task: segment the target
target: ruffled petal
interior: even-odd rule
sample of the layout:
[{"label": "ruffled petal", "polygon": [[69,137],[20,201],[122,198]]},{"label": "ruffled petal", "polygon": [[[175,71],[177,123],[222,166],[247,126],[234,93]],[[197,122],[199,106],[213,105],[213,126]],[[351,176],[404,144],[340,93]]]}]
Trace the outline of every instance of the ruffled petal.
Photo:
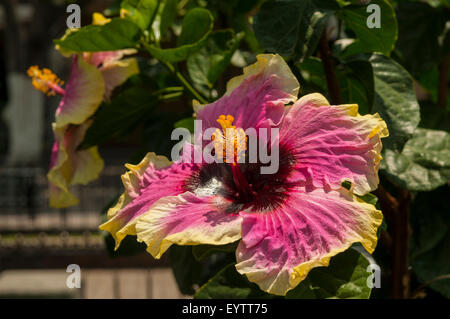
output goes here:
[{"label": "ruffled petal", "polygon": [[307,275],[312,268],[320,266],[328,266],[331,257],[347,249],[355,242],[361,242],[368,252],[372,254],[377,242],[377,230],[382,221],[382,213],[373,206],[362,201],[344,189],[337,191],[326,191],[322,189],[295,189],[290,193],[290,197],[284,206],[271,212],[259,213],[240,213],[243,218],[242,227],[242,239],[236,252],[238,272],[246,275],[251,282],[257,283],[262,290],[278,295],[284,295],[291,289],[298,285]]},{"label": "ruffled petal", "polygon": [[200,244],[223,245],[233,242],[241,238],[241,225],[242,219],[238,213],[227,212],[230,203],[218,196],[198,197],[192,193],[187,192],[177,196],[165,197],[156,203],[144,214],[138,218],[136,225],[136,230],[138,241],[147,243],[147,251],[156,258],[160,258],[163,253],[173,244],[184,245],[196,245]]},{"label": "ruffled petal", "polygon": [[55,142],[53,146],[49,171],[47,175],[50,185],[50,206],[55,207],[66,207],[74,205],[78,203],[78,199],[70,192],[69,187],[76,184],[85,184],[97,178],[103,168],[104,164],[99,154],[96,146],[90,148],[86,150],[77,151],[77,148],[84,138],[87,129],[91,123],[90,121],[78,126],[71,125],[60,128],[53,122],[53,129],[55,137]]},{"label": "ruffled petal", "polygon": [[100,70],[103,76],[105,84],[105,99],[109,100],[112,92],[116,87],[122,84],[131,76],[140,72],[138,67],[137,60],[132,58],[119,61],[113,62],[106,64],[100,68]]},{"label": "ruffled petal", "polygon": [[270,127],[279,123],[283,115],[284,109],[284,104],[294,102],[297,98],[299,87],[298,81],[284,60],[279,55],[265,54],[257,55],[257,62],[245,68],[243,75],[233,78],[228,82],[226,94],[215,102],[210,104],[201,105],[194,101],[194,109],[198,119],[203,120],[202,124],[204,128],[215,127],[220,129],[222,127],[216,122],[220,115],[230,115],[234,117],[234,126],[245,129],[250,128]]},{"label": "ruffled petal", "polygon": [[291,176],[290,181],[311,181],[317,187],[330,187],[334,189],[340,188],[343,181],[351,181],[353,190],[356,194],[362,195],[375,189],[379,183],[378,174],[379,163],[381,159],[380,151],[382,147],[381,138],[388,136],[386,124],[378,114],[359,116],[357,105],[329,105],[325,98],[319,94],[311,94],[302,98],[294,105],[288,109],[280,128],[280,144],[285,147],[295,156],[295,163],[296,173]]},{"label": "ruffled petal", "polygon": [[120,243],[126,235],[136,235],[135,225],[138,217],[147,212],[156,201],[167,196],[174,196],[185,192],[184,187],[184,182],[192,173],[195,168],[192,164],[178,163],[172,164],[168,159],[163,156],[158,156],[154,153],[148,153],[142,161],[137,165],[124,165],[130,170],[121,176],[125,191],[120,197],[116,205],[108,210],[108,221],[101,225],[100,229],[110,232],[116,242],[116,249],[119,247]]},{"label": "ruffled petal", "polygon": [[87,63],[81,58],[75,55],[73,61],[69,79],[65,87],[65,93],[56,111],[56,126],[61,127],[70,124],[80,124],[86,121],[89,117],[95,113],[102,101],[105,90],[105,86],[101,72],[94,66]]}]

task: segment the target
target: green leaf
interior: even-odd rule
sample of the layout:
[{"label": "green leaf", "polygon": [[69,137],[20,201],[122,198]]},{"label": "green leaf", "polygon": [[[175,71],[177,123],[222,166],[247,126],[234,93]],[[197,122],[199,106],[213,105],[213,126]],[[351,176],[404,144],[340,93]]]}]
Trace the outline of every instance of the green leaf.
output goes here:
[{"label": "green leaf", "polygon": [[146,114],[153,110],[153,107],[158,99],[147,90],[139,87],[131,87],[118,94],[110,103],[103,103],[100,109],[95,115],[94,123],[88,128],[84,140],[79,148],[85,149],[105,141],[113,137],[123,137],[131,131],[144,119]]},{"label": "green leaf", "polygon": [[367,280],[370,274],[367,270],[369,262],[364,256],[354,249],[350,248],[332,258],[328,267],[320,267],[312,269],[305,281],[301,282],[297,287],[287,294],[287,298],[333,298],[346,299],[351,298],[366,299],[370,298],[371,290],[367,285]]},{"label": "green leaf", "polygon": [[182,294],[190,295],[195,294],[194,285],[201,283],[201,271],[202,265],[193,257],[192,250],[192,246],[182,246],[172,245],[169,250],[170,262],[176,281]]},{"label": "green leaf", "polygon": [[233,30],[221,30],[210,34],[204,46],[197,52],[188,57],[187,64],[189,74],[194,84],[207,87],[207,88],[212,89],[214,84],[220,76],[226,69],[230,62],[233,54],[237,48],[244,34],[240,33],[235,36]]},{"label": "green leaf", "polygon": [[426,283],[435,280],[429,284],[431,288],[439,292],[446,297],[450,299],[450,278],[436,280],[441,276],[450,274],[450,216],[448,213],[450,210],[450,201],[446,200],[450,197],[450,187],[447,185],[430,192],[422,192],[417,194],[411,206],[411,219],[412,235],[410,248],[412,269],[416,274],[421,282]]},{"label": "green leaf", "polygon": [[368,193],[364,195],[356,195],[365,202],[375,206],[378,202],[378,197],[375,195],[371,193]]},{"label": "green leaf", "polygon": [[234,299],[263,298],[274,298],[275,296],[269,294],[259,289],[257,285],[248,281],[246,277],[238,273],[235,268],[235,263],[231,263],[220,271],[198,290],[194,296],[197,299],[223,299],[227,298]]},{"label": "green leaf", "polygon": [[371,111],[371,107],[373,103],[374,93],[374,84],[373,71],[370,63],[366,61],[351,61],[343,64],[337,70],[337,77],[340,84],[343,102],[351,104],[355,103],[359,106],[358,110],[360,114],[369,114]]},{"label": "green leaf", "polygon": [[87,52],[110,51],[136,47],[141,35],[139,27],[134,23],[126,19],[119,18],[115,18],[104,25],[89,25],[72,32],[66,36],[58,40],[54,40],[54,43],[67,50],[77,52]]},{"label": "green leaf", "polygon": [[194,8],[187,13],[183,20],[182,29],[180,36],[177,40],[177,47],[175,48],[162,49],[154,45],[147,45],[146,47],[151,54],[160,61],[167,62],[177,62],[185,60],[193,53],[200,49],[208,37],[213,27],[213,17],[208,10],[201,8]]},{"label": "green leaf", "polygon": [[[344,252],[332,258],[329,267],[323,267],[313,268],[305,280],[287,294],[286,298],[306,298],[310,299],[321,298],[369,298],[371,289],[367,287],[367,279],[370,273],[366,271],[369,264],[368,260],[362,255],[354,249],[349,249]],[[194,298],[278,298],[280,297],[263,292],[256,284],[249,282],[247,278],[237,272],[234,263],[224,268],[199,289]]]},{"label": "green leaf", "polygon": [[368,60],[372,66],[374,75],[375,93],[374,103],[372,111],[379,113],[382,119],[386,121],[390,136],[382,141],[385,148],[400,150],[404,144],[413,134],[420,121],[420,108],[415,95],[412,78],[406,70],[397,63],[385,56],[377,54],[373,54]]},{"label": "green leaf", "polygon": [[301,63],[296,64],[297,67],[303,79],[301,89],[303,94],[313,93],[319,91],[326,95],[327,93],[327,85],[322,63],[320,59],[315,57],[309,57],[304,59]]},{"label": "green leaf", "polygon": [[192,251],[193,254],[196,260],[200,261],[213,254],[219,252],[235,252],[237,248],[238,242],[228,244],[224,245],[199,245],[193,246]]},{"label": "green leaf", "polygon": [[201,261],[197,261],[194,257],[192,251],[193,246],[182,246],[172,245],[169,252],[170,258],[170,263],[176,280],[180,290],[184,294],[192,295],[195,291],[195,287],[203,284],[221,269],[230,263],[235,258],[234,254],[219,253],[217,254],[211,255]]},{"label": "green leaf", "polygon": [[148,27],[151,19],[154,14],[157,8],[158,0],[123,0],[121,4],[121,8],[127,10],[127,14],[126,17],[128,18],[141,28],[141,30],[146,30]]},{"label": "green leaf", "polygon": [[450,134],[444,131],[432,130],[418,128],[415,132],[413,137],[407,142],[401,152],[393,150],[386,150],[381,166],[385,173],[393,182],[402,187],[410,190],[421,191],[431,190],[446,183],[450,178]]},{"label": "green leaf", "polygon": [[[379,5],[380,21],[380,28],[369,28],[367,23],[368,17],[373,13],[367,12],[367,6],[354,5],[350,5],[343,8],[338,12],[338,16],[345,22],[347,26],[355,32],[357,39],[348,49],[352,51],[352,53],[371,52],[380,52],[389,55],[394,48],[398,33],[395,12],[388,0],[373,0],[369,3]],[[356,45],[358,49],[355,48]]]},{"label": "green leaf", "polygon": [[199,8],[194,8],[187,13],[183,20],[182,25],[182,30],[180,35],[177,41],[177,46],[181,46],[198,42],[204,37],[206,33],[210,32],[212,28],[213,18],[211,13],[207,9]]},{"label": "green leaf", "polygon": [[286,0],[284,1],[268,1],[263,4],[254,19],[254,27],[256,36],[260,43],[267,51],[289,56],[294,56],[294,60],[302,59],[311,55],[316,48],[328,17],[332,15],[339,7],[335,1],[305,0]]},{"label": "green leaf", "polygon": [[175,19],[177,15],[177,10],[178,0],[165,0],[163,6],[164,6],[161,14],[160,33],[162,37],[166,32],[167,32],[169,28],[175,20]]},{"label": "green leaf", "polygon": [[182,119],[176,122],[174,125],[175,128],[185,128],[189,130],[192,134],[194,131],[194,123],[195,119],[191,117],[183,119]]},{"label": "green leaf", "polygon": [[439,9],[434,8],[427,4],[422,2],[399,2],[397,9],[397,15],[399,27],[399,35],[397,45],[402,57],[403,64],[413,75],[417,75],[423,71],[431,69],[434,65],[438,63],[442,55],[440,46],[438,40],[439,36],[443,33],[446,20],[444,11]]}]

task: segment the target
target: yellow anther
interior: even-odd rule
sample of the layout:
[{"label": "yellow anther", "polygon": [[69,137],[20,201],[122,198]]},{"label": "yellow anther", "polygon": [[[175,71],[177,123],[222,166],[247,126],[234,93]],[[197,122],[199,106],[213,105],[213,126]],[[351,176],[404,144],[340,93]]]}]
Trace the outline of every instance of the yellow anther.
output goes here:
[{"label": "yellow anther", "polygon": [[[214,142],[214,146],[215,152],[218,158],[221,159],[225,158],[225,162],[238,162],[241,157],[245,157],[245,152],[247,148],[247,136],[242,128],[235,129],[237,128],[232,124],[234,120],[234,117],[230,115],[220,115],[217,121],[222,127],[222,132],[217,128],[214,134],[213,132],[212,139]],[[228,157],[232,156],[232,159],[228,158]]]},{"label": "yellow anther", "polygon": [[35,88],[48,95],[55,95],[55,89],[58,88],[62,90],[59,86],[65,83],[57,77],[52,71],[46,68],[40,69],[36,66],[30,66],[28,70],[27,69],[27,73],[32,79],[32,83]]}]

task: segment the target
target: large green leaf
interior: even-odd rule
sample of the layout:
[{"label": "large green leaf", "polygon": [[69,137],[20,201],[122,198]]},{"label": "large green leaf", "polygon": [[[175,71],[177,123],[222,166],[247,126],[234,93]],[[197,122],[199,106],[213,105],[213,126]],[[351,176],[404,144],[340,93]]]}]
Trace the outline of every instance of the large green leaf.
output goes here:
[{"label": "large green leaf", "polygon": [[115,96],[110,103],[103,103],[101,107],[95,116],[95,121],[88,129],[84,140],[80,146],[80,149],[84,149],[100,143],[112,137],[123,137],[135,128],[139,123],[145,119],[145,115],[152,111],[158,97],[151,94],[148,90],[138,87],[131,87]]},{"label": "large green leaf", "polygon": [[345,22],[348,27],[354,31],[357,37],[357,40],[347,48],[347,54],[353,53],[370,52],[380,52],[388,55],[394,48],[398,33],[395,12],[388,0],[373,0],[369,3],[379,5],[380,21],[380,28],[369,28],[367,24],[367,19],[371,13],[367,13],[367,5],[350,5],[343,8],[338,12],[338,16]]},{"label": "large green leaf", "polygon": [[[415,198],[411,206],[411,219],[412,235],[410,248],[412,269],[423,283],[430,282],[429,286],[450,299],[450,278],[448,278],[450,271],[450,201],[446,200],[450,195],[450,187],[447,185],[430,192],[421,192]],[[447,278],[441,277],[447,274]]]},{"label": "large green leaf", "polygon": [[202,266],[200,262],[195,259],[192,253],[192,246],[178,246],[174,245],[169,249],[170,262],[176,281],[180,290],[184,294],[194,294],[195,291],[194,286],[199,284],[202,282],[201,277],[201,272]]},{"label": "large green leaf", "polygon": [[87,52],[110,51],[136,47],[141,35],[140,29],[136,24],[129,20],[120,18],[115,18],[104,25],[90,25],[83,27],[76,31],[74,31],[60,39],[53,41],[63,49],[75,52]]},{"label": "large green leaf", "polygon": [[370,113],[373,102],[374,94],[374,84],[373,71],[370,63],[366,61],[357,61],[350,61],[341,65],[337,70],[337,77],[340,84],[342,98],[344,103],[356,103],[359,107],[358,109],[360,114],[366,114]]},{"label": "large green leaf", "polygon": [[[336,75],[340,85],[343,103],[354,104],[358,104],[358,110],[360,114],[367,114],[371,112],[374,96],[374,83],[372,66],[368,61],[360,60],[353,60],[349,61],[344,61],[336,67]],[[302,77],[302,94],[313,93],[318,91],[326,95],[328,94],[326,79],[321,60],[315,57],[310,57],[305,59],[297,65]]]},{"label": "large green leaf", "polygon": [[170,263],[179,288],[182,293],[191,295],[194,294],[196,286],[202,285],[210,278],[235,259],[234,254],[219,253],[214,255],[211,255],[201,261],[195,260],[192,250],[193,246],[182,246],[172,245],[169,250],[170,258]]},{"label": "large green leaf", "polygon": [[161,36],[164,36],[167,31],[174,21],[177,15],[177,8],[178,0],[165,0],[163,4],[163,9],[161,14],[160,31]]},{"label": "large green leaf", "polygon": [[404,188],[412,190],[421,191],[431,190],[446,183],[450,178],[450,134],[444,131],[432,130],[418,128],[415,132],[413,137],[407,142],[401,152],[394,150],[386,150],[382,164],[385,174],[395,183]]},{"label": "large green leaf", "polygon": [[182,30],[177,42],[177,47],[164,49],[158,47],[154,45],[148,45],[147,48],[152,55],[159,60],[166,62],[177,62],[185,60],[193,53],[200,49],[208,37],[213,27],[213,17],[208,10],[201,8],[194,8],[187,13],[182,22]]},{"label": "large green leaf", "polygon": [[287,298],[332,298],[347,299],[351,298],[364,299],[369,299],[372,290],[367,285],[367,279],[372,273],[367,271],[370,262],[360,253],[351,248],[332,258],[328,267],[320,267],[312,270],[304,282],[300,283],[298,287],[288,293]]},{"label": "large green leaf", "polygon": [[263,298],[273,298],[274,296],[266,293],[258,288],[256,284],[249,282],[247,278],[238,273],[235,268],[235,263],[231,263],[220,271],[198,290],[194,296],[194,298],[203,299],[223,299],[227,298],[234,299]]},{"label": "large green leaf", "polygon": [[417,75],[423,71],[431,69],[434,65],[438,63],[442,55],[440,46],[437,38],[443,33],[446,19],[444,10],[437,9],[424,2],[417,2],[403,1],[398,4],[397,11],[397,15],[399,27],[399,34],[397,47],[401,53],[403,64],[412,74]]},{"label": "large green leaf", "polygon": [[200,261],[213,254],[219,252],[235,252],[237,248],[238,242],[228,244],[224,245],[199,245],[193,246],[192,251],[193,254],[196,259]]},{"label": "large green leaf", "polygon": [[294,56],[295,60],[304,58],[312,54],[316,48],[328,17],[336,11],[339,7],[335,1],[313,0],[285,0],[283,1],[268,1],[263,4],[254,19],[254,26],[256,37],[264,48],[268,51],[283,55]]},{"label": "large green leaf", "polygon": [[[369,263],[367,259],[353,248],[348,250],[332,258],[329,267],[322,267],[314,268],[309,274],[307,278],[287,294],[286,298],[306,298],[310,299],[321,298],[369,298],[371,290],[367,285],[367,279],[370,274],[367,270]],[[199,289],[194,298],[276,298],[276,296],[261,291],[256,284],[249,282],[247,278],[237,273],[234,264],[230,264],[218,273]]]},{"label": "large green leaf", "polygon": [[194,124],[195,118],[191,117],[187,118],[185,118],[178,121],[174,124],[174,128],[184,128],[188,129],[191,133],[194,133],[195,123]]},{"label": "large green leaf", "polygon": [[212,89],[214,84],[220,76],[226,69],[230,62],[233,54],[237,48],[243,36],[243,32],[235,36],[233,30],[221,30],[210,34],[206,43],[199,51],[188,57],[187,64],[189,74],[194,84],[198,86],[204,86],[209,89]]},{"label": "large green leaf", "polygon": [[157,9],[158,1],[156,0],[123,0],[121,4],[121,8],[125,9],[127,13],[126,16],[143,30],[145,30],[148,28],[150,21],[152,17],[156,12],[154,11]]},{"label": "large green leaf", "polygon": [[302,78],[301,82],[302,84],[301,89],[301,93],[304,94],[319,92],[325,95],[328,95],[327,85],[322,63],[320,59],[316,57],[309,57],[304,59],[301,63],[296,64],[297,68],[300,73]]},{"label": "large green leaf", "polygon": [[369,59],[373,69],[375,89],[375,94],[374,103],[372,111],[380,114],[381,118],[385,120],[390,134],[383,142],[385,148],[400,150],[404,144],[413,134],[420,121],[420,108],[415,95],[412,78],[404,68],[389,58],[379,54],[373,54]]}]

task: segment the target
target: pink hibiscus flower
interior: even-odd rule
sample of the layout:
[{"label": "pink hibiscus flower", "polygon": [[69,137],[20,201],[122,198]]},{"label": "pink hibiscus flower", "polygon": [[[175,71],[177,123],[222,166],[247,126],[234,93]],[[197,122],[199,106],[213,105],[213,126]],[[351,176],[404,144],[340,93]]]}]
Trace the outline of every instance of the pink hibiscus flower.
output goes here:
[{"label": "pink hibiscus flower", "polygon": [[33,86],[47,95],[61,94],[62,98],[56,111],[53,127],[55,141],[52,150],[51,161],[47,175],[50,185],[50,206],[59,208],[71,206],[77,204],[78,200],[70,191],[70,186],[78,184],[86,184],[99,176],[104,164],[95,146],[83,151],[76,151],[77,147],[83,140],[87,129],[91,123],[89,119],[97,110],[103,100],[108,100],[114,88],[124,83],[130,76],[139,72],[136,58],[122,59],[124,55],[134,53],[134,50],[113,51],[92,53],[85,53],[81,55],[73,55],[70,75],[66,85],[62,87],[64,83],[48,69],[41,70],[36,66],[31,66],[28,70],[28,74],[33,80]]},{"label": "pink hibiscus flower", "polygon": [[[364,195],[377,187],[381,145],[381,138],[389,135],[385,123],[378,115],[358,115],[357,105],[332,105],[320,94],[307,95],[297,100],[299,84],[287,65],[279,55],[257,55],[257,63],[243,69],[245,73],[231,80],[223,97],[211,104],[194,106],[197,118],[202,121],[203,129],[217,128],[214,141],[219,140],[221,130],[227,128],[240,129],[279,128],[279,169],[274,174],[261,174],[262,163],[194,163],[185,156],[173,164],[164,157],[149,153],[139,165],[125,165],[130,170],[122,176],[125,191],[114,206],[108,212],[108,221],[99,228],[110,232],[116,240],[116,249],[125,235],[136,235],[138,241],[146,243],[148,252],[158,259],[172,244],[185,245],[211,244],[222,245],[240,240],[236,253],[236,269],[266,292],[282,295],[299,284],[313,267],[327,266],[331,257],[347,249],[354,243],[359,242],[371,253],[377,244],[377,230],[382,220],[381,212],[355,195]],[[344,181],[352,182],[350,191],[341,186]],[[220,152],[220,144],[215,144],[215,150]],[[194,148],[186,143],[185,148]]]}]

